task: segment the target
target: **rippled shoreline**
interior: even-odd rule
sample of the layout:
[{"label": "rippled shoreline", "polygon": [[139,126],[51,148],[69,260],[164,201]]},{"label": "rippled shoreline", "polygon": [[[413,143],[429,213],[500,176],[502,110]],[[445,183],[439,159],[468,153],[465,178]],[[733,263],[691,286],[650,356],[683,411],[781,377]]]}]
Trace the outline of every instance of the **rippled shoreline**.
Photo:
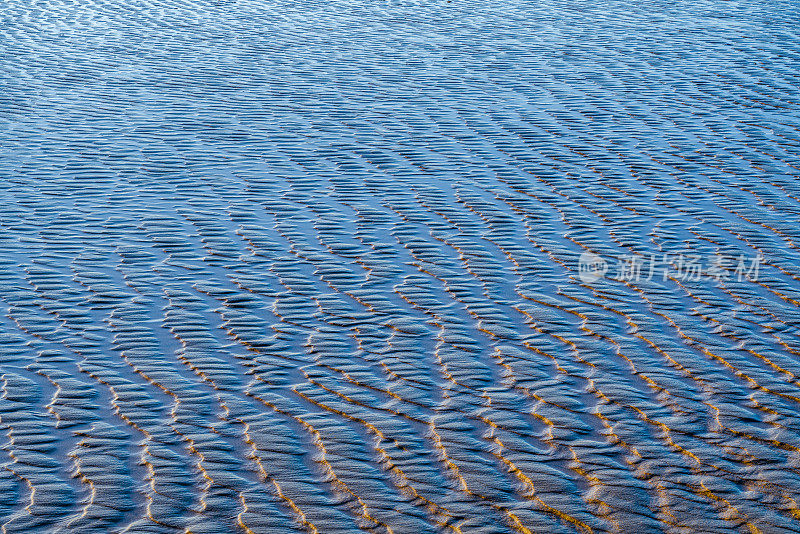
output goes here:
[{"label": "rippled shoreline", "polygon": [[0,0],[0,497],[2,532],[465,532],[800,532],[800,357],[800,88],[800,16],[795,2],[375,1],[292,2],[142,0],[20,3]]}]

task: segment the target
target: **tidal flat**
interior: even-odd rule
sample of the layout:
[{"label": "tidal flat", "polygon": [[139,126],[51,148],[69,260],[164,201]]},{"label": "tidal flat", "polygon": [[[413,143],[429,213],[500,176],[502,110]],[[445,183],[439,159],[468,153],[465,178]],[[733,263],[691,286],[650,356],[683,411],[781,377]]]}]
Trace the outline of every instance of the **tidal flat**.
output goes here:
[{"label": "tidal flat", "polygon": [[797,1],[531,0],[0,0],[0,523],[3,533],[464,533],[800,533],[800,11]]}]

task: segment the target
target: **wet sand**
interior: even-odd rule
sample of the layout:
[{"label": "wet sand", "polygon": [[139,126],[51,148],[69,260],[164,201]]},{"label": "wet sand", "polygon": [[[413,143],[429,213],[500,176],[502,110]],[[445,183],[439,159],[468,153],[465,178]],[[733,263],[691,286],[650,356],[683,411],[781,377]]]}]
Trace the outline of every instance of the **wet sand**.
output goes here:
[{"label": "wet sand", "polygon": [[321,533],[800,532],[800,250],[800,16],[795,2],[381,1],[57,1],[0,2],[0,518],[4,533],[61,532]]}]

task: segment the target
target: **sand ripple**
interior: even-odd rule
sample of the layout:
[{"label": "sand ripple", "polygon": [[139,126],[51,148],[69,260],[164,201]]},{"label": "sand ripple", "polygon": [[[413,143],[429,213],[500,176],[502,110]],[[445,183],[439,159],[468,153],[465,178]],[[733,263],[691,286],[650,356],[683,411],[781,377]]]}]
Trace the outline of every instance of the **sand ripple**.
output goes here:
[{"label": "sand ripple", "polygon": [[[416,0],[314,1],[0,1],[0,443],[0,523],[4,532],[489,532],[800,532],[800,132],[799,16],[795,1],[684,2]],[[764,257],[758,278],[662,276],[584,281],[578,258],[589,250],[614,268],[624,254]]]}]

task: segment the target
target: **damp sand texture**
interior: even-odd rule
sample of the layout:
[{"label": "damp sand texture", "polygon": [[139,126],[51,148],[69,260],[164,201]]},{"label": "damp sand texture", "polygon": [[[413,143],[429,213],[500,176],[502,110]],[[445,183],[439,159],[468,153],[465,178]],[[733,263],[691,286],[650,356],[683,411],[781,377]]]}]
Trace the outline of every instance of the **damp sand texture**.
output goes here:
[{"label": "damp sand texture", "polygon": [[800,12],[796,1],[436,0],[220,0],[0,0],[0,521],[3,533],[478,533],[779,533],[800,531]]}]

